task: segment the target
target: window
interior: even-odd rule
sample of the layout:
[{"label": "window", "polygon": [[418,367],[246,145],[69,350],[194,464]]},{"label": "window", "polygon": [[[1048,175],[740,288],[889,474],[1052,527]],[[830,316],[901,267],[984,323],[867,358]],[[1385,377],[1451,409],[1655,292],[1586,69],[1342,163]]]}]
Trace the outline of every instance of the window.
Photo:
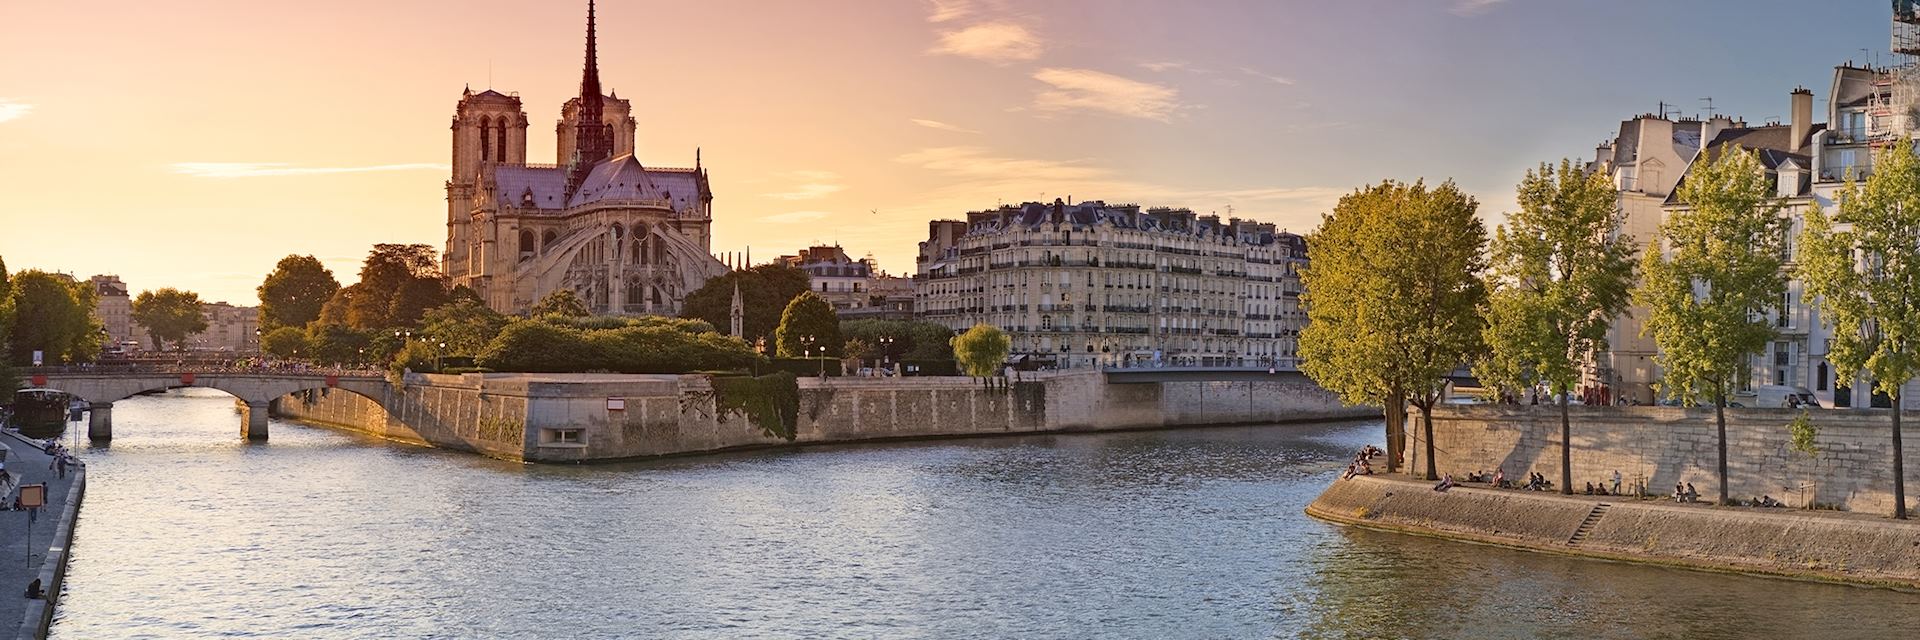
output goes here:
[{"label": "window", "polygon": [[490,118],[481,117],[478,131],[481,160],[486,162],[491,160],[490,149]]},{"label": "window", "polygon": [[524,229],[519,232],[519,260],[524,261],[532,258],[535,252],[534,235],[532,231]]},{"label": "window", "polygon": [[1786,385],[1786,372],[1783,368],[1775,371],[1775,385]]},{"label": "window", "polygon": [[1829,372],[1827,363],[1823,361],[1817,365],[1816,390],[1825,392],[1828,388],[1828,382]]},{"label": "window", "polygon": [[495,120],[496,126],[496,141],[495,160],[503,162],[507,161],[507,126],[506,119],[504,116]]},{"label": "window", "polygon": [[543,429],[544,440],[543,445],[573,446],[581,446],[585,445],[583,429]]}]

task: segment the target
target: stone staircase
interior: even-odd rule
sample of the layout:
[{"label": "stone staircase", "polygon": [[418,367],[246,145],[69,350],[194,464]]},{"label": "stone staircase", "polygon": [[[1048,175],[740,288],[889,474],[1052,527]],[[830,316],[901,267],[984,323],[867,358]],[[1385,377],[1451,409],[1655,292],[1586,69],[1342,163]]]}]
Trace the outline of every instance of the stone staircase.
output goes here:
[{"label": "stone staircase", "polygon": [[1595,526],[1607,512],[1611,505],[1607,503],[1600,503],[1595,505],[1587,516],[1565,543],[1570,547],[1577,547],[1585,540]]}]

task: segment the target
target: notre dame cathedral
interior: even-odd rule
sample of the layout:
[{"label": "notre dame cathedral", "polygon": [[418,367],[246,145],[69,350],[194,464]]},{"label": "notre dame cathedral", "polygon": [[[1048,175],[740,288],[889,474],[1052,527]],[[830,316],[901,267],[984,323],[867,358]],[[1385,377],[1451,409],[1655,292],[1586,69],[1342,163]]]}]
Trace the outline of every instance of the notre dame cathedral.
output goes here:
[{"label": "notre dame cathedral", "polygon": [[644,167],[635,157],[635,123],[629,101],[602,94],[597,65],[594,7],[589,1],[585,61],[579,95],[563,104],[557,128],[557,163],[552,165],[526,163],[528,118],[517,95],[464,90],[452,122],[452,175],[447,184],[448,234],[444,267],[453,284],[470,286],[498,312],[523,314],[544,295],[562,289],[573,290],[594,314],[677,314],[686,295],[727,268],[710,254],[712,193],[697,151],[693,168]]}]

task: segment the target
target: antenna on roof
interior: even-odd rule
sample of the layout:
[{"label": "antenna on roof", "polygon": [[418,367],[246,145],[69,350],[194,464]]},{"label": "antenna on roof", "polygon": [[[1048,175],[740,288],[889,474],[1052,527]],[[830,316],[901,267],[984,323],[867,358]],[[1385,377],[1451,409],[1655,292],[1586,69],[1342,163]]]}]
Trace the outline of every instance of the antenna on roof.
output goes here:
[{"label": "antenna on roof", "polygon": [[488,88],[489,90],[493,89],[493,63],[490,57],[489,60]]},{"label": "antenna on roof", "polygon": [[1707,119],[1711,120],[1715,112],[1715,109],[1713,105],[1713,98],[1710,96],[1701,98],[1699,99],[1705,103],[1705,110],[1707,114]]}]

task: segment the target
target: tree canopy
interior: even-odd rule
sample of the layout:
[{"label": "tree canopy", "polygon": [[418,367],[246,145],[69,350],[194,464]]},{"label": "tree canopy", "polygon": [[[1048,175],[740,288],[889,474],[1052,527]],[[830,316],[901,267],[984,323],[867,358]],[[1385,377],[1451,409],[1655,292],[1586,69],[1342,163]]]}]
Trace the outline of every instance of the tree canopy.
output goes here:
[{"label": "tree canopy", "polygon": [[1641,261],[1642,282],[1635,292],[1636,301],[1649,311],[1643,331],[1653,337],[1660,351],[1655,357],[1664,377],[1655,387],[1663,395],[1693,403],[1705,397],[1714,400],[1718,435],[1720,503],[1728,501],[1724,406],[1728,394],[1749,375],[1749,356],[1762,350],[1775,334],[1764,314],[1782,305],[1786,282],[1782,258],[1789,221],[1781,216],[1774,186],[1755,153],[1730,146],[1719,150],[1717,158],[1697,160],[1673,196],[1682,206],[1670,211],[1660,227],[1663,250],[1651,246]]},{"label": "tree canopy", "polygon": [[984,323],[979,323],[952,339],[952,351],[961,370],[970,376],[983,378],[998,375],[1010,352],[1011,342],[1009,336],[997,327]]},{"label": "tree canopy", "polygon": [[775,334],[777,345],[777,352],[780,357],[837,356],[843,346],[837,314],[829,302],[817,293],[806,291],[798,295],[786,306]]},{"label": "tree canopy", "polygon": [[1528,172],[1518,188],[1519,212],[1510,215],[1493,238],[1489,298],[1482,312],[1486,319],[1483,335],[1490,354],[1476,363],[1475,372],[1486,386],[1514,389],[1543,384],[1559,395],[1561,419],[1561,493],[1571,493],[1569,397],[1582,377],[1584,365],[1607,347],[1605,337],[1611,320],[1627,308],[1633,275],[1633,240],[1620,232],[1621,214],[1615,202],[1616,192],[1604,173],[1588,173],[1564,159],[1557,168],[1544,164]]},{"label": "tree canopy", "polygon": [[281,327],[302,327],[319,318],[322,308],[341,287],[332,273],[313,256],[290,255],[281,259],[259,287],[259,325],[263,331]]},{"label": "tree canopy", "polygon": [[[363,264],[358,284],[341,290],[347,294],[342,301],[344,308],[344,324],[358,330],[378,330],[400,326],[415,327],[426,310],[444,304],[449,296],[446,281],[438,268],[437,252],[428,244],[375,244]],[[319,316],[331,321],[338,319],[327,307],[337,304],[330,299]]]},{"label": "tree canopy", "polygon": [[684,373],[703,370],[732,370],[747,369],[762,360],[743,341],[713,332],[690,333],[670,324],[640,321],[631,325],[607,329],[578,329],[537,318],[512,322],[479,354],[476,365],[498,371],[531,372],[581,372],[602,371],[626,373]]},{"label": "tree canopy", "polygon": [[952,360],[954,356],[951,344],[954,332],[944,325],[932,322],[868,319],[843,321],[840,325],[842,335],[849,339],[857,338],[877,347],[880,355],[898,360]]},{"label": "tree canopy", "polygon": [[[1840,386],[1851,387],[1850,381],[1862,370],[1873,380],[1875,390],[1888,396],[1900,408],[1903,387],[1920,373],[1920,160],[1915,159],[1912,140],[1903,140],[1875,155],[1872,174],[1863,183],[1852,179],[1836,196],[1838,212],[1830,219],[1816,203],[1805,215],[1794,273],[1804,284],[1803,298],[1820,309],[1823,322],[1833,329],[1826,359],[1833,364]],[[1895,517],[1905,518],[1904,471],[1900,414],[1892,411],[1892,428]]]},{"label": "tree canopy", "polygon": [[[1350,404],[1379,404],[1391,414],[1409,401],[1422,410],[1426,429],[1426,474],[1436,476],[1432,447],[1431,411],[1448,385],[1448,375],[1478,356],[1482,349],[1482,320],[1477,309],[1486,296],[1481,276],[1485,263],[1486,231],[1476,214],[1477,203],[1449,181],[1433,189],[1420,182],[1386,181],[1344,196],[1307,240],[1314,259],[1301,275],[1309,321],[1300,338],[1301,371]],[[1403,445],[1394,420],[1389,420],[1389,467],[1396,465]]]},{"label": "tree canopy", "polygon": [[290,326],[281,326],[264,333],[261,339],[261,350],[268,354],[284,358],[292,358],[302,352],[308,351],[306,340],[306,333],[301,329]]},{"label": "tree canopy", "polygon": [[131,319],[147,331],[164,351],[166,343],[172,343],[176,349],[184,349],[186,338],[207,330],[208,323],[198,295],[192,292],[169,288],[164,288],[154,291],[144,291],[132,301]]},{"label": "tree canopy", "polygon": [[530,310],[530,314],[537,317],[551,315],[566,317],[585,317],[590,313],[584,302],[570,289],[558,289],[541,298]]},{"label": "tree canopy", "polygon": [[69,278],[36,270],[27,270],[11,278],[8,284],[11,301],[12,328],[10,344],[11,361],[17,365],[31,365],[33,350],[43,351],[45,364],[91,361],[98,355],[102,341],[99,322],[93,315],[95,292],[91,283],[75,282]]},{"label": "tree canopy", "polygon": [[445,355],[471,356],[480,352],[507,324],[509,319],[473,299],[463,298],[428,311],[423,317],[424,333],[433,339],[447,344]]},{"label": "tree canopy", "polygon": [[773,342],[772,336],[779,324],[786,308],[795,296],[809,290],[809,278],[803,270],[782,264],[766,264],[744,270],[732,271],[709,280],[701,287],[688,295],[683,305],[682,317],[701,319],[726,330],[731,330],[731,306],[734,287],[738,282],[744,309],[742,338],[751,343],[763,337]]}]

